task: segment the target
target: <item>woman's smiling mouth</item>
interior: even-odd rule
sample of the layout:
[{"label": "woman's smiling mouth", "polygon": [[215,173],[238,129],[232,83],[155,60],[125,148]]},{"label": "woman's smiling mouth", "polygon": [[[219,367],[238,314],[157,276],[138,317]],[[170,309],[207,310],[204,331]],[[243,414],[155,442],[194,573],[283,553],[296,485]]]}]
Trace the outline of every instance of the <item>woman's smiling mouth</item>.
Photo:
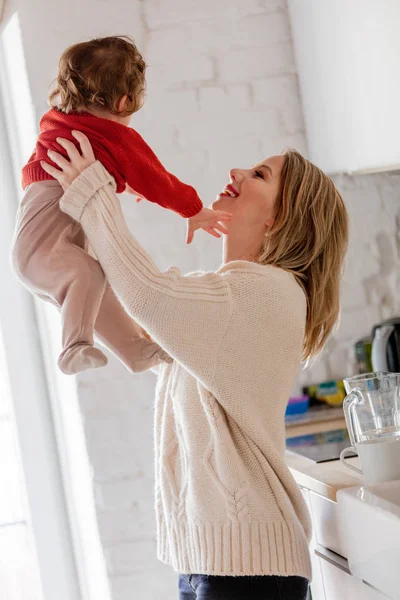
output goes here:
[{"label": "woman's smiling mouth", "polygon": [[219,195],[222,196],[227,196],[235,198],[239,196],[239,192],[230,184],[229,183]]}]

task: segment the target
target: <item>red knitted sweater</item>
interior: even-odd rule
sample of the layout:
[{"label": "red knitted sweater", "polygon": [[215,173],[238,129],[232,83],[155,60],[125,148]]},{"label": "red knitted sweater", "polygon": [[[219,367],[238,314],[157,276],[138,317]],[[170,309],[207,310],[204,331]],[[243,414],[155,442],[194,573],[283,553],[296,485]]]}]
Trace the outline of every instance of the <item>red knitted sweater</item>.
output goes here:
[{"label": "red knitted sweater", "polygon": [[55,109],[50,109],[40,121],[40,131],[35,150],[22,171],[22,184],[23,188],[34,182],[54,179],[41,168],[40,161],[44,160],[51,163],[46,151],[52,149],[67,157],[66,151],[56,141],[56,137],[63,137],[77,144],[76,140],[71,134],[71,130],[78,130],[86,134],[92,145],[95,156],[115,179],[118,193],[123,192],[127,184],[143,197],[164,207],[172,210],[187,218],[195,215],[202,209],[203,205],[194,188],[182,182],[166,170],[152,150],[135,130],[122,124],[84,112],[63,113]]}]

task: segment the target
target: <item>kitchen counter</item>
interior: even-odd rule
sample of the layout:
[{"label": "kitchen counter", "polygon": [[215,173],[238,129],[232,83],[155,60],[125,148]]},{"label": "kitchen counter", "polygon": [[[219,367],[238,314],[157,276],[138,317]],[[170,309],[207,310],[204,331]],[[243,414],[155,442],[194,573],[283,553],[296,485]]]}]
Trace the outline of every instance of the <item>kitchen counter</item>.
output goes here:
[{"label": "kitchen counter", "polygon": [[[363,485],[361,478],[341,464],[340,460],[318,463],[288,450],[285,457],[286,462],[301,490],[311,516],[313,527],[313,533],[310,546],[313,575],[311,590],[313,600],[376,600],[388,600],[388,597],[364,582],[368,577],[358,578],[352,574],[347,558],[349,541],[339,525],[339,509],[337,501],[337,492],[344,488],[358,488]],[[355,466],[359,466],[359,458],[355,457],[346,460]],[[400,600],[398,596],[391,596],[392,600]]]},{"label": "kitchen counter", "polygon": [[[286,463],[290,469],[298,485],[314,492],[330,500],[336,502],[336,495],[338,490],[346,487],[361,486],[362,482],[361,478],[342,465],[340,460],[330,461],[322,463],[317,463],[307,458],[287,450],[286,455]],[[349,463],[359,467],[359,457],[347,459]]]}]

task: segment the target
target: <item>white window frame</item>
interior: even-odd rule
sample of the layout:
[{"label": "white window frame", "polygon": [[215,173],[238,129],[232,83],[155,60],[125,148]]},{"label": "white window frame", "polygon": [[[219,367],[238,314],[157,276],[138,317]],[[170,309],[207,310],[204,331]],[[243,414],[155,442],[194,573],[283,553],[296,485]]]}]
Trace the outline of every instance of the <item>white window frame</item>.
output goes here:
[{"label": "white window frame", "polygon": [[[15,217],[21,195],[18,189],[19,172],[22,161],[21,150],[21,131],[18,127],[18,118],[9,93],[11,86],[0,37],[0,177],[3,201],[0,210],[0,319],[17,433],[30,513],[30,520],[38,561],[44,600],[110,600],[110,590],[96,520],[90,467],[88,462],[76,388],[76,379],[64,376],[57,371],[55,358],[56,354],[59,321],[54,328],[54,314],[49,313],[53,308],[33,299],[17,280],[10,267],[9,254],[15,223]],[[26,98],[27,110],[31,109],[30,98]]]},{"label": "white window frame", "polygon": [[[57,447],[53,427],[41,345],[38,332],[37,319],[33,300],[12,274],[9,261],[9,254],[15,221],[17,195],[15,187],[3,106],[0,99],[0,180],[2,184],[2,197],[0,221],[0,271],[2,279],[0,298],[0,318],[6,361],[23,470],[25,479],[30,510],[30,521],[36,548],[43,591],[45,600],[53,598],[60,600],[81,600],[66,510]],[[7,200],[15,198],[15,206]]]}]

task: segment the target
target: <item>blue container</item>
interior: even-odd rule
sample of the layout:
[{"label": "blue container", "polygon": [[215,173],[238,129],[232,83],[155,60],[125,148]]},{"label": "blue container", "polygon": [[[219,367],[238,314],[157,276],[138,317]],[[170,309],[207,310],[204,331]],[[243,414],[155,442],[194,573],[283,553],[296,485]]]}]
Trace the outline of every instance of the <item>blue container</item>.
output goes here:
[{"label": "blue container", "polygon": [[290,398],[286,411],[285,416],[291,415],[302,414],[308,411],[310,400],[308,396],[296,398]]}]

